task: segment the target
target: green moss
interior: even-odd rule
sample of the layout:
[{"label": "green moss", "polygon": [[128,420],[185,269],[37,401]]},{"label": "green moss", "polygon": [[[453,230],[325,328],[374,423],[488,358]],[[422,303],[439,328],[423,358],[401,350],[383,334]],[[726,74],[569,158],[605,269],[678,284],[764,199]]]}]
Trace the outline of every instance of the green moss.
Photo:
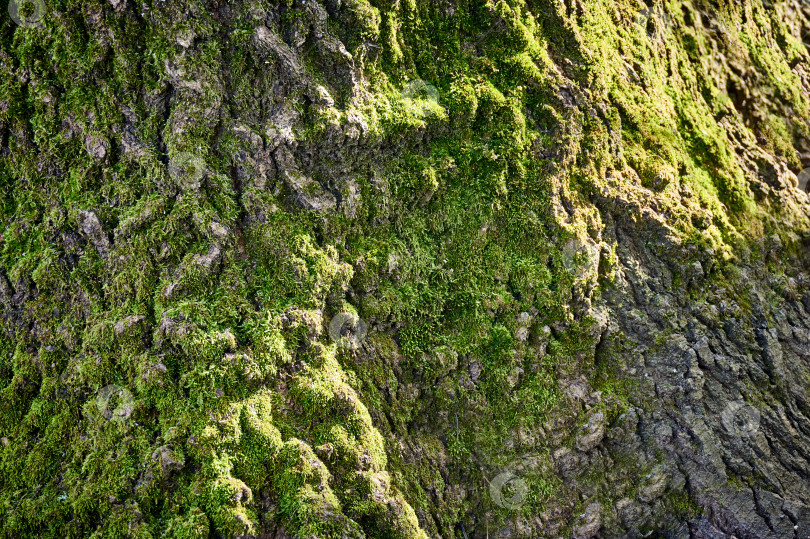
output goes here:
[{"label": "green moss", "polygon": [[[325,28],[342,39],[358,70],[364,99],[348,104],[313,49],[302,63],[305,76],[335,98],[336,106],[308,106],[309,83],[289,94],[286,106],[301,113],[297,143],[317,147],[358,117],[369,127],[363,144],[379,141],[384,158],[360,156],[351,173],[361,192],[356,217],[300,211],[251,173],[235,179],[236,154],[254,151],[229,131],[238,122],[269,145],[264,107],[273,108],[278,58],[258,52],[253,44],[256,22],[274,24],[265,7],[231,4],[232,19],[190,2],[156,3],[117,14],[107,1],[53,0],[41,29],[0,26],[0,140],[8,150],[0,162],[0,275],[4,316],[0,344],[0,451],[0,529],[5,535],[56,537],[200,537],[259,533],[262,519],[298,536],[419,537],[418,513],[427,534],[449,536],[487,494],[455,495],[454,485],[485,484],[469,460],[506,460],[520,450],[521,434],[564,412],[557,378],[578,373],[595,349],[589,321],[579,321],[574,299],[593,290],[563,264],[561,237],[598,237],[603,225],[590,201],[595,193],[655,201],[682,243],[715,250],[719,261],[730,261],[762,231],[779,229],[780,212],[806,227],[806,218],[786,207],[767,217],[735,152],[729,121],[759,134],[757,143],[797,171],[808,106],[791,65],[802,49],[786,24],[754,3],[754,22],[743,23],[737,9],[713,13],[728,34],[715,41],[683,10],[666,11],[675,27],[662,26],[657,40],[630,23],[636,6],[605,1],[571,14],[560,3],[541,11],[522,1],[441,4],[382,0],[346,2]],[[372,328],[361,357],[335,347],[323,330],[332,313],[355,310]],[[739,82],[726,68],[708,65],[716,46],[758,69],[758,109],[747,108],[729,89]],[[609,419],[620,415],[634,388],[602,362],[586,375],[606,398]],[[193,152],[207,164],[199,189],[180,189],[163,163],[182,152]],[[528,477],[531,495],[521,511],[534,515],[560,489],[557,476],[544,467]],[[114,383],[133,397],[127,421],[108,421],[97,404],[98,390]],[[282,3],[281,26],[308,32],[314,16],[304,4]],[[81,228],[80,211],[94,211],[111,247],[106,255]],[[443,464],[401,455],[405,438]],[[413,79],[422,79],[438,92],[409,97],[404,90]],[[617,262],[614,249],[597,270],[606,287]],[[562,196],[576,206],[576,219],[555,216]],[[101,159],[87,150],[89,136],[107,148]],[[126,151],[122,130],[130,130],[142,145]],[[727,265],[718,264],[711,279],[735,279]],[[672,499],[672,512],[691,515],[687,500]],[[192,34],[194,45],[186,49],[176,38]],[[166,466],[160,448],[183,466]],[[482,368],[474,384],[469,377],[473,363]],[[801,248],[784,233],[788,253]],[[540,331],[544,325],[558,327],[551,339]],[[536,310],[526,328],[517,319]],[[611,343],[610,353],[624,354],[621,343]]]},{"label": "green moss", "polygon": [[688,493],[682,491],[678,492],[672,491],[668,496],[665,503],[668,503],[672,515],[679,519],[684,520],[693,519],[700,516],[704,511]]}]

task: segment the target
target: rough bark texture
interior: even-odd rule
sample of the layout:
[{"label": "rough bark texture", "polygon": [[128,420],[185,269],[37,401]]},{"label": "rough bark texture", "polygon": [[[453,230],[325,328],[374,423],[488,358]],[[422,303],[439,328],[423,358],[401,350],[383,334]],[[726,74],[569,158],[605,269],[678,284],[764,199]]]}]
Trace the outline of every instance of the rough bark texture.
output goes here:
[{"label": "rough bark texture", "polygon": [[0,535],[4,537],[336,537],[547,537],[808,538],[810,534],[810,202],[805,190],[810,174],[810,6],[800,0],[658,1],[650,5],[621,0],[314,0],[256,1],[14,0],[0,26],[0,306]]}]

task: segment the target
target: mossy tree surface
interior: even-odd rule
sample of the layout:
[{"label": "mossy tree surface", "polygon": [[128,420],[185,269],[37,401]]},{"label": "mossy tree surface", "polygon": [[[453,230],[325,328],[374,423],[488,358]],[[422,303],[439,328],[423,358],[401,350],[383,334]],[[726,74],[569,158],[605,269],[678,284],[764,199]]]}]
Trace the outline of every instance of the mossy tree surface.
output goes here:
[{"label": "mossy tree surface", "polygon": [[[39,25],[21,28],[4,15],[0,35],[0,296],[3,311],[0,353],[0,531],[7,537],[231,537],[260,535],[282,527],[294,537],[454,537],[462,523],[497,526],[516,514],[491,502],[487,485],[496,472],[532,453],[527,496],[516,513],[528,518],[559,504],[573,520],[575,495],[548,464],[552,444],[529,434],[560,416],[582,426],[586,414],[568,407],[557,378],[581,371],[606,395],[601,406],[612,421],[625,409],[633,385],[591,362],[600,336],[590,310],[615,266],[597,205],[610,195],[622,198],[631,214],[649,206],[663,230],[694,252],[713,252],[712,280],[734,279],[724,270],[765,233],[779,233],[790,249],[807,226],[807,198],[797,190],[792,205],[775,207],[770,192],[800,171],[808,108],[802,32],[809,26],[799,4],[664,2],[640,25],[636,3],[610,0],[581,2],[481,1],[232,2],[49,0]],[[331,317],[345,311],[359,314],[370,330],[359,351],[338,347],[326,332]],[[188,153],[204,169],[170,174],[168,164]],[[402,90],[415,78],[431,86],[412,97]],[[627,353],[620,343],[611,343],[610,353]]]}]

